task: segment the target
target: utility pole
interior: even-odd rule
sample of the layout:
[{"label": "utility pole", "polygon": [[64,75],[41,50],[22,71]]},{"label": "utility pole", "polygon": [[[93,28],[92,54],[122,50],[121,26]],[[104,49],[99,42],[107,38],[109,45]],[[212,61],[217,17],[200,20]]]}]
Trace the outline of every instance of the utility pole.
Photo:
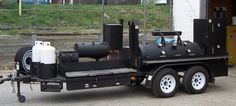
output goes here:
[{"label": "utility pole", "polygon": [[65,5],[65,0],[62,0],[62,4]]},{"label": "utility pole", "polygon": [[144,0],[144,33],[142,39],[142,44],[144,45],[146,41],[147,37],[146,39],[147,35],[146,36],[147,33],[146,27],[148,26],[146,26],[147,22],[147,0]]},{"label": "utility pole", "polygon": [[169,26],[170,30],[174,30],[173,27],[173,0],[169,0],[170,10],[169,9],[170,13],[170,23],[169,21],[170,25]]},{"label": "utility pole", "polygon": [[103,42],[103,38],[104,32],[103,34],[104,30],[104,12],[105,14],[104,10],[105,6],[104,8],[105,2],[106,1],[102,0],[102,18],[101,16],[102,20],[102,26],[101,24],[102,29],[102,33],[99,38],[100,38],[100,42]]},{"label": "utility pole", "polygon": [[73,5],[74,1],[75,0],[70,0],[70,4]]},{"label": "utility pole", "polygon": [[22,16],[22,0],[19,0],[19,16]]},{"label": "utility pole", "polygon": [[32,36],[32,42],[34,45],[34,41],[38,40],[37,39],[39,26],[39,0],[36,0],[35,9],[35,24],[34,29],[35,27],[35,32]]}]

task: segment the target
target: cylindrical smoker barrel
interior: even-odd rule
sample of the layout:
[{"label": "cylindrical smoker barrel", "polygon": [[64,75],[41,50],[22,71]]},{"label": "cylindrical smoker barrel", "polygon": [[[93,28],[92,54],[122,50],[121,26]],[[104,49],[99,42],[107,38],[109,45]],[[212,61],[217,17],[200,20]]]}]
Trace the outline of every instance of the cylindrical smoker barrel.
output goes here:
[{"label": "cylindrical smoker barrel", "polygon": [[109,44],[105,42],[102,43],[98,42],[90,42],[92,43],[84,42],[77,42],[74,47],[74,50],[77,50],[79,54],[80,57],[88,57],[97,59],[107,56],[109,53]]},{"label": "cylindrical smoker barrel", "polygon": [[165,46],[160,47],[159,45],[154,44],[144,45],[140,45],[140,49],[142,56],[142,60],[152,60],[169,59],[182,58],[186,58],[202,56],[202,53],[200,48],[198,44],[189,42],[184,42],[186,43],[180,46],[179,45],[175,46],[173,44],[169,44]]}]

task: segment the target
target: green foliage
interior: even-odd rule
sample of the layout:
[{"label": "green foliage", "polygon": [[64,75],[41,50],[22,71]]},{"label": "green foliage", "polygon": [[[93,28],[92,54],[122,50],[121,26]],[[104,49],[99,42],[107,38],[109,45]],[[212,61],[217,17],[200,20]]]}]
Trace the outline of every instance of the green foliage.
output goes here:
[{"label": "green foliage", "polygon": [[17,4],[16,0],[0,0],[0,9],[10,9],[13,5]]},{"label": "green foliage", "polygon": [[[86,32],[87,29],[89,33],[92,30],[100,31],[102,24],[102,9],[101,5],[29,5],[23,4],[23,11],[22,16],[18,16],[17,5],[12,5],[8,11],[0,11],[0,28],[5,27],[13,27],[21,28],[21,30],[11,29],[15,31],[8,30],[4,31],[0,31],[0,35],[5,34],[9,31],[10,34],[16,32],[15,34],[22,32],[28,31],[32,32],[36,26],[41,27],[47,27],[46,31],[65,32]],[[111,23],[118,22],[117,18],[118,19],[125,19],[125,30],[129,29],[127,25],[128,20],[134,19],[140,21],[140,27],[143,31],[144,15],[143,11],[145,6],[141,5],[105,5],[105,13],[108,17],[104,18],[105,23]],[[168,5],[148,5],[147,22],[147,29],[151,30],[156,29],[165,30],[169,30],[170,14],[170,10]]]}]

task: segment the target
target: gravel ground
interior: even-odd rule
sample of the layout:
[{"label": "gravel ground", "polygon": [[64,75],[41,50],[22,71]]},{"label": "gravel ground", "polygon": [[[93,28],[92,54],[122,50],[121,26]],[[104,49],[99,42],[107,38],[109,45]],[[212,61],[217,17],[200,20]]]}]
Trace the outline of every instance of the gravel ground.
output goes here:
[{"label": "gravel ground", "polygon": [[25,103],[18,103],[17,98],[12,92],[12,88],[10,82],[5,83],[2,85],[0,85],[0,97],[1,95],[0,104],[2,106],[15,106],[13,105],[22,106],[26,106],[24,105],[31,106],[62,106],[66,105],[71,106],[77,105],[75,106],[152,106],[156,105],[171,106],[221,106],[236,106],[236,68],[230,68],[229,75],[228,77],[222,77],[216,78],[216,84],[210,84],[206,92],[202,94],[198,94],[194,95],[185,93],[182,89],[172,98],[155,98],[152,94],[150,89],[147,89],[142,86],[138,87],[112,87],[95,89],[81,90],[77,91],[73,91],[67,92],[69,91],[64,90],[60,93],[44,93],[40,92],[39,85],[32,85],[34,91],[31,91],[29,85],[22,85],[22,91],[23,95],[25,95],[27,99]]}]

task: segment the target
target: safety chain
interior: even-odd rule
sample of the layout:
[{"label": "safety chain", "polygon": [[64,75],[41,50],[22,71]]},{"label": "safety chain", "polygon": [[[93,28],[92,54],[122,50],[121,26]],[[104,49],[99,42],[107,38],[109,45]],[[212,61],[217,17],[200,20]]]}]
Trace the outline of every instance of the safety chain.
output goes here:
[{"label": "safety chain", "polygon": [[14,75],[11,75],[11,79],[12,91],[14,93],[16,93],[15,87],[15,83],[14,83],[16,76],[16,74],[12,74]]}]

